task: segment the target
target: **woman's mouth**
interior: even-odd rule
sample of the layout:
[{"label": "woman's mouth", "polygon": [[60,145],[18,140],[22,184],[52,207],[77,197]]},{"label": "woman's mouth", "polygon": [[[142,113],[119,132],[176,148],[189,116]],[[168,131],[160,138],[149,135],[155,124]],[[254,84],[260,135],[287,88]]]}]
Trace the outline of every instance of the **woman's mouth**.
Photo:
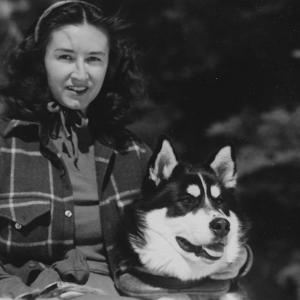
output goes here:
[{"label": "woman's mouth", "polygon": [[88,87],[86,86],[67,86],[67,90],[68,90],[76,94],[77,95],[82,95],[86,93],[88,89]]}]

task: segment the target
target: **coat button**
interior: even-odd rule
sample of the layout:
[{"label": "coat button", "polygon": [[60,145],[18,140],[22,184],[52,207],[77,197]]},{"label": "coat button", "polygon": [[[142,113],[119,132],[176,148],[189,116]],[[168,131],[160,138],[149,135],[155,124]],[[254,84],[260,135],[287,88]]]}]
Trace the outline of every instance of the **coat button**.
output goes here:
[{"label": "coat button", "polygon": [[15,223],[15,227],[18,231],[19,230],[22,228],[22,225],[18,223]]},{"label": "coat button", "polygon": [[72,216],[72,212],[70,210],[66,210],[65,212],[65,216],[69,218]]}]

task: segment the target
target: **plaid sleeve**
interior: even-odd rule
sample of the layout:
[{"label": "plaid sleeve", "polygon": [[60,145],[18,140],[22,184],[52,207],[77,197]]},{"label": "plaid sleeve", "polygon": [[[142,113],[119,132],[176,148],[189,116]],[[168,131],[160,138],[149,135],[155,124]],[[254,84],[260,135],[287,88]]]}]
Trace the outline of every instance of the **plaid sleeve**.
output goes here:
[{"label": "plaid sleeve", "polygon": [[106,179],[102,188],[102,198],[100,204],[101,221],[108,258],[111,271],[114,277],[115,272],[118,267],[119,263],[122,259],[123,254],[119,251],[116,240],[119,230],[120,221],[124,212],[124,208],[136,200],[140,198],[140,193],[143,180],[145,176],[146,169],[151,152],[147,146],[134,140],[124,152],[119,152],[115,151],[107,166]]},{"label": "plaid sleeve", "polygon": [[33,289],[22,282],[21,278],[9,274],[4,271],[2,267],[0,267],[0,297],[9,297],[14,298],[22,294],[27,293],[32,291]]}]

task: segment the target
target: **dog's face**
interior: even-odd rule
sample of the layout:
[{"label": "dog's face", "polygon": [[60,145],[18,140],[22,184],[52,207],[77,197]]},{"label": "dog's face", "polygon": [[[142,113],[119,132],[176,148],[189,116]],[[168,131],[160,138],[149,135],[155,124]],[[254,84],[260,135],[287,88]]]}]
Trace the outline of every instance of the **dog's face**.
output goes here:
[{"label": "dog's face", "polygon": [[240,221],[234,211],[234,198],[232,192],[236,184],[236,175],[235,166],[230,146],[224,147],[217,153],[206,168],[196,169],[182,165],[177,160],[171,144],[167,140],[163,140],[151,160],[144,188],[144,198],[137,209],[137,213],[140,221],[138,225],[138,234],[132,234],[130,238],[131,245],[143,264],[153,271],[185,280],[202,278],[216,271],[229,262],[233,262],[237,258],[240,248],[240,240],[242,233]]}]

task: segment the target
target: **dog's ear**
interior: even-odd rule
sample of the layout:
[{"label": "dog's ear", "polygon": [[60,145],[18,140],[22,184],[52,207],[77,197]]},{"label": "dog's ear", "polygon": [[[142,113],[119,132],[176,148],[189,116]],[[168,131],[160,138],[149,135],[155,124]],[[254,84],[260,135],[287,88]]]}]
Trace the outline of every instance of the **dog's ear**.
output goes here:
[{"label": "dog's ear", "polygon": [[165,138],[163,138],[159,144],[150,161],[149,172],[149,179],[151,180],[157,185],[163,180],[164,180],[168,179],[171,175],[175,167],[178,163],[174,150],[170,142]]},{"label": "dog's ear", "polygon": [[230,146],[225,146],[219,150],[212,161],[211,160],[210,166],[215,172],[222,182],[226,188],[234,188],[236,185],[236,166],[235,161],[233,157],[232,147]]}]

